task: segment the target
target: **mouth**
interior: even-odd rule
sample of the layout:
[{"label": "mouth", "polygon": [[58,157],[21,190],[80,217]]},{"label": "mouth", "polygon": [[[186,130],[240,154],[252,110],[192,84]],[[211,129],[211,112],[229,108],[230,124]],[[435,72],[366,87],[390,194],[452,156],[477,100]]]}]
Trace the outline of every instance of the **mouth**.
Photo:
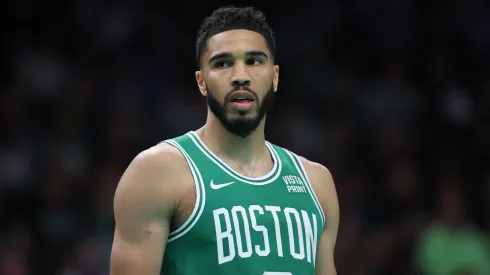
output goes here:
[{"label": "mouth", "polygon": [[237,109],[242,110],[242,111],[251,109],[254,105],[254,99],[252,95],[249,92],[245,91],[239,91],[235,92],[231,95],[230,100],[233,106]]},{"label": "mouth", "polygon": [[245,98],[239,98],[231,100],[232,103],[250,103],[255,101]]},{"label": "mouth", "polygon": [[230,100],[232,102],[236,102],[240,103],[253,102],[254,100],[252,94],[246,91],[240,90],[241,91],[237,91],[232,94],[231,93]]}]

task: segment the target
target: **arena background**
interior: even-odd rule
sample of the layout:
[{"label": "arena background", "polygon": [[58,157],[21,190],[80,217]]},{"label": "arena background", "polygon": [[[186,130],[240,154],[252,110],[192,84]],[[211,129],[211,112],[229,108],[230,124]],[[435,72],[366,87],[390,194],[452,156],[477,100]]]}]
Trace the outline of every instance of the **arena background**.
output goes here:
[{"label": "arena background", "polygon": [[341,220],[335,256],[338,275],[417,274],[488,275],[490,258],[488,236],[490,225],[490,2],[485,0],[447,1],[385,0],[325,0],[318,3],[277,1],[222,2],[216,1],[102,1],[94,0],[58,1],[8,0],[2,10],[4,21],[1,82],[0,175],[0,274],[19,275],[31,274],[90,275],[107,274],[114,225],[112,209],[113,194],[121,174],[136,154],[160,141],[200,127],[205,121],[206,105],[196,86],[194,52],[196,32],[204,17],[222,4],[251,5],[264,11],[277,35],[278,63],[281,67],[278,104],[268,117],[267,136],[270,141],[327,166],[334,176],[340,201]]}]

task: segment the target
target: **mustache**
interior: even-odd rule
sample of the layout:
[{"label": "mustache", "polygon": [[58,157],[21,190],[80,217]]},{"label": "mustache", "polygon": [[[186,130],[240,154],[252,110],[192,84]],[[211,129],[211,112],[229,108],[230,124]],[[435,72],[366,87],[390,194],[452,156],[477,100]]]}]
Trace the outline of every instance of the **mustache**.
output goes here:
[{"label": "mustache", "polygon": [[225,102],[228,102],[229,100],[229,99],[234,92],[241,90],[247,91],[247,92],[251,93],[252,97],[253,97],[255,102],[258,102],[259,100],[257,93],[250,88],[249,86],[245,85],[238,85],[233,88],[233,89],[229,91],[225,97]]}]

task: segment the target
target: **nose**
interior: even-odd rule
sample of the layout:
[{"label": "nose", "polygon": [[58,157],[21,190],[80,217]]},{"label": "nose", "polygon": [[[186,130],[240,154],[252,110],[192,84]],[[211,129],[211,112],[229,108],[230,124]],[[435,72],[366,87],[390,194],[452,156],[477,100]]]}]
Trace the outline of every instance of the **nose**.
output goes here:
[{"label": "nose", "polygon": [[235,67],[234,75],[232,78],[232,85],[233,87],[240,86],[248,86],[252,83],[246,69],[246,65],[244,64],[236,64]]},{"label": "nose", "polygon": [[243,78],[238,78],[240,79],[236,79],[232,81],[232,85],[233,87],[242,86],[249,86],[250,84],[250,80]]}]

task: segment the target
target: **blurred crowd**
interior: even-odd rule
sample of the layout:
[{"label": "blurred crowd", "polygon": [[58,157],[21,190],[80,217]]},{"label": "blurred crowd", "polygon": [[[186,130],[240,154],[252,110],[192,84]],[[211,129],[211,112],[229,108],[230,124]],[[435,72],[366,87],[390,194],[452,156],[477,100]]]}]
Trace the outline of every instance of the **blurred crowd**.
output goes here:
[{"label": "blurred crowd", "polygon": [[[340,202],[341,220],[335,255],[338,275],[418,274],[489,275],[490,268],[490,2],[484,0],[450,1],[378,0],[327,1],[315,4],[279,1],[263,5],[254,0],[243,4],[254,5],[264,11],[277,35],[278,63],[281,68],[278,102],[269,115],[266,133],[270,141],[327,166],[334,176]],[[4,27],[0,103],[0,274],[17,275],[37,274],[90,275],[107,274],[114,226],[112,207],[113,194],[122,173],[137,153],[161,141],[200,127],[206,119],[206,103],[196,87],[194,51],[196,32],[203,18],[222,3],[218,1],[177,2],[153,1],[24,1],[7,1],[4,11]]]}]

